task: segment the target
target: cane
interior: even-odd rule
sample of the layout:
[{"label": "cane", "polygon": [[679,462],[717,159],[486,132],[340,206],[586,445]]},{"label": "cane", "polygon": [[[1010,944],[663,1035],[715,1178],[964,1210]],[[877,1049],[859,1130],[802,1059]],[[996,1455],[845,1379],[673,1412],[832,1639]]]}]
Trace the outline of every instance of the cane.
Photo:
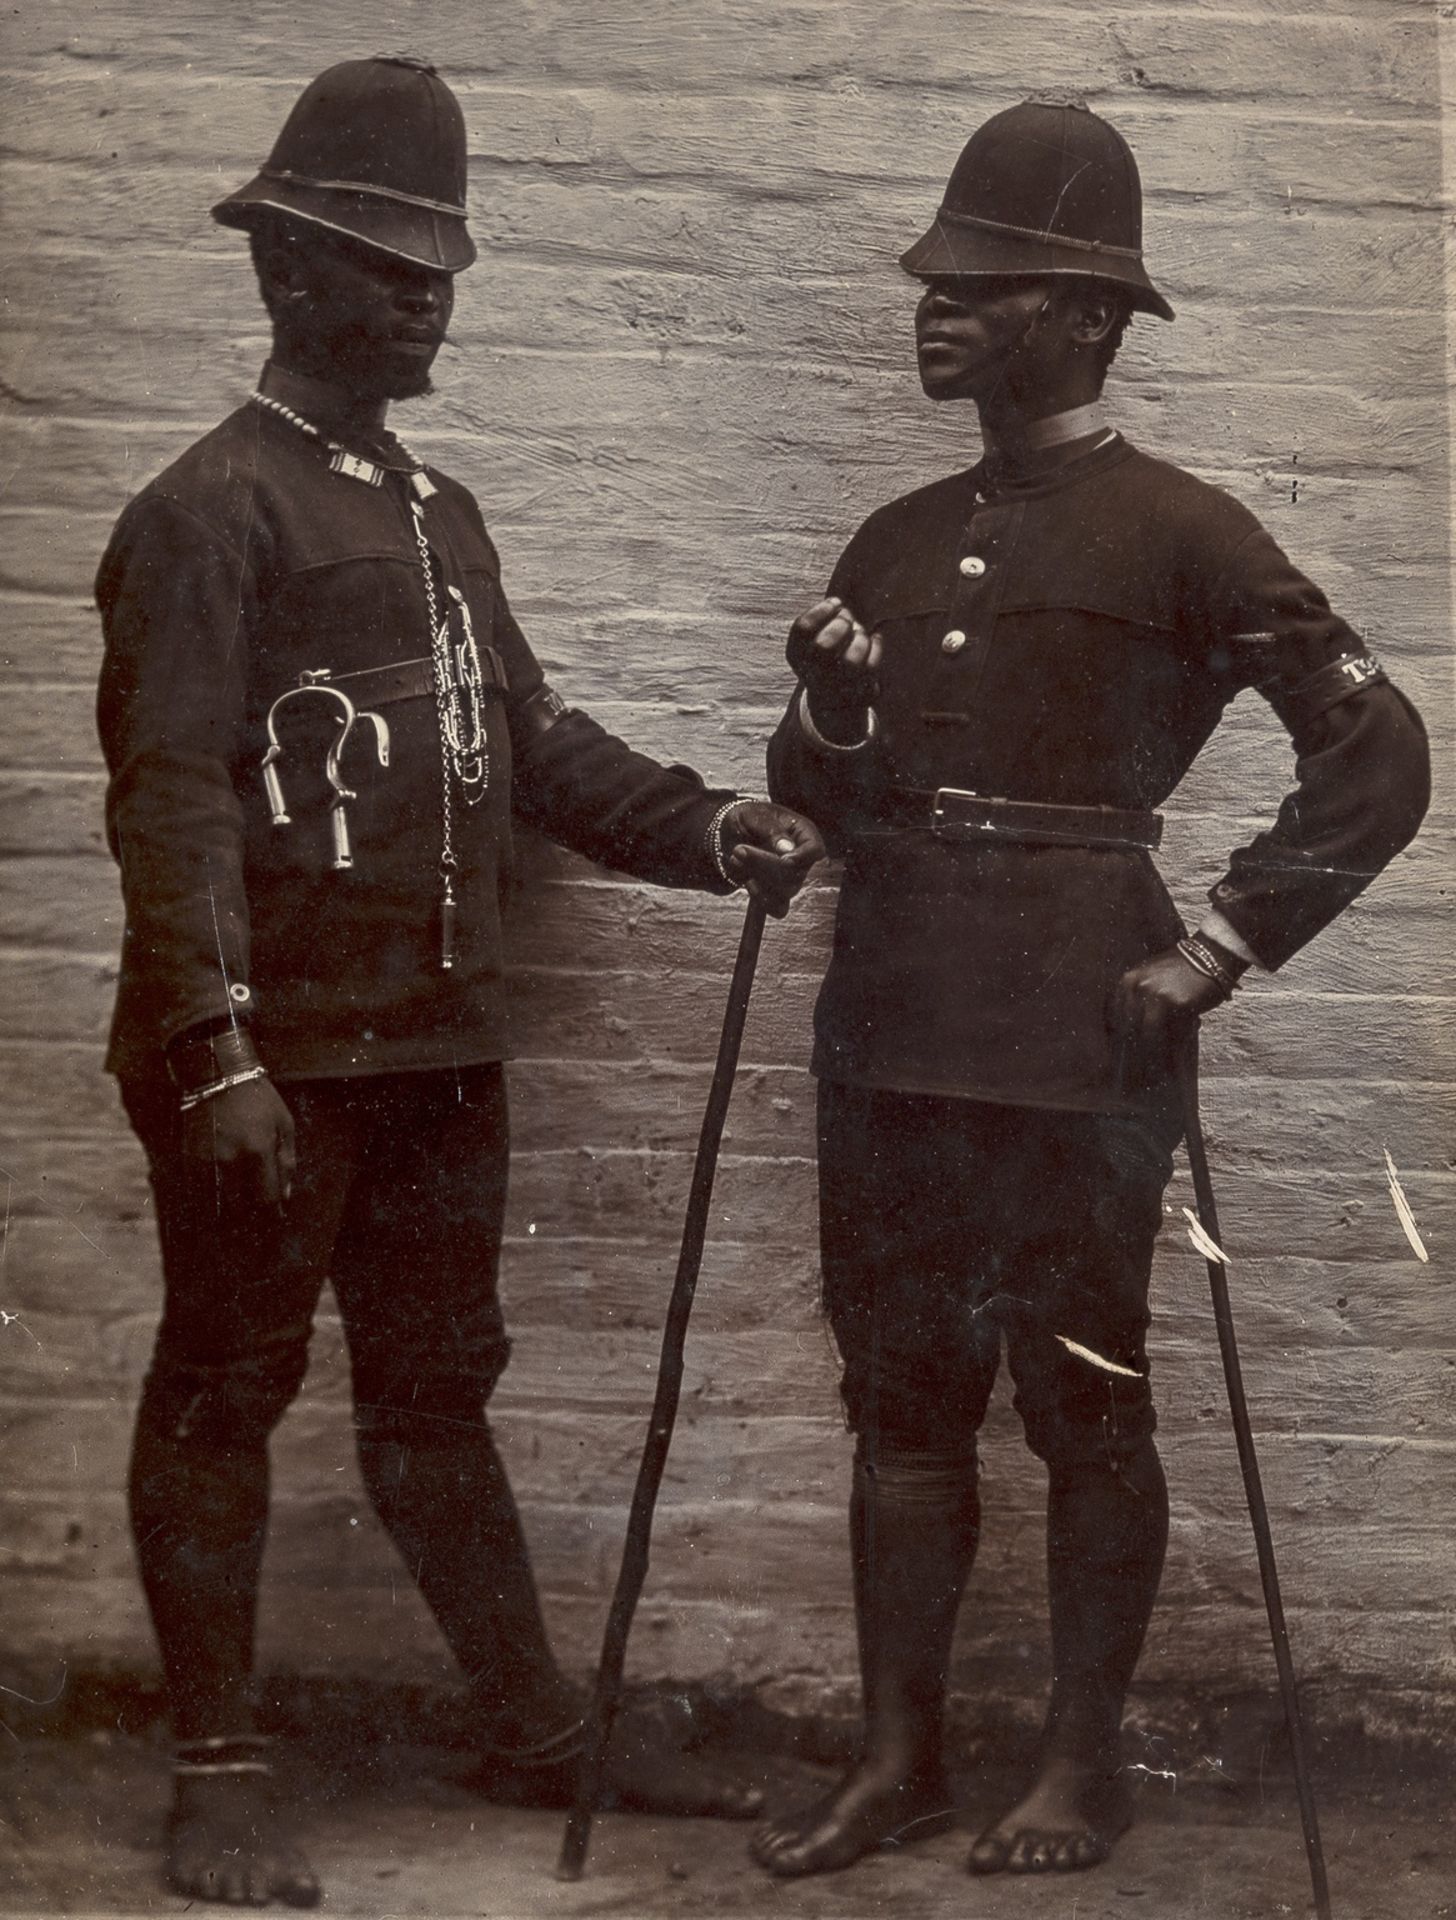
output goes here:
[{"label": "cane", "polygon": [[[1318,1920],[1332,1920],[1327,1876],[1307,1754],[1306,1741],[1272,1538],[1245,1395],[1227,1278],[1221,1261],[1208,1256],[1207,1265],[1213,1308],[1237,1448],[1255,1540],[1262,1584],[1291,1749],[1297,1794]],[[1197,1068],[1197,1027],[1178,1052],[1177,1077],[1198,1217],[1206,1235],[1221,1249],[1222,1244],[1199,1110]]]},{"label": "cane", "polygon": [[601,1791],[607,1746],[619,1700],[628,1636],[647,1571],[654,1509],[675,1422],[683,1376],[685,1340],[702,1258],[719,1147],[728,1108],[765,921],[765,908],[755,899],[749,900],[726,1004],[717,1057],[696,1154],[677,1269],[665,1323],[654,1405],[631,1505],[618,1578],[607,1621],[578,1779],[577,1796],[566,1826],[557,1872],[559,1880],[580,1881]]}]

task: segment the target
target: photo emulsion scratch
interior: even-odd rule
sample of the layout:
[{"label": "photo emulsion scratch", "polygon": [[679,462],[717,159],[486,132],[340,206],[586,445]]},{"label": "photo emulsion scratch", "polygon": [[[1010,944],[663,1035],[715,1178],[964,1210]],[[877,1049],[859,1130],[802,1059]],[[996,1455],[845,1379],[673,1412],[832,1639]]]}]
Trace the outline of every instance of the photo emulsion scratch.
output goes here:
[{"label": "photo emulsion scratch", "polygon": [[1013,7],[862,0],[560,0],[521,8],[358,0],[351,9],[19,0],[1,22],[0,311],[0,1075],[0,1915],[255,1907],[546,1920],[574,1901],[646,1919],[822,1914],[1439,1920],[1456,1882],[1447,1782],[1456,1738],[1456,1406],[1451,1389],[1452,433],[1456,12],[1434,0],[1025,0]]}]

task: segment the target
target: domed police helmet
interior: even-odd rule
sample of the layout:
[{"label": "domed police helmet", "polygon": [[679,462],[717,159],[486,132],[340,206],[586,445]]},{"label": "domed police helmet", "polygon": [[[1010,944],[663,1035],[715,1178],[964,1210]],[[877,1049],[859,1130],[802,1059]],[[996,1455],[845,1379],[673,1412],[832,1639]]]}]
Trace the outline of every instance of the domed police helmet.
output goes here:
[{"label": "domed police helmet", "polygon": [[270,210],[345,235],[420,265],[455,274],[472,263],[477,253],[466,226],[466,146],[464,120],[458,102],[432,66],[412,56],[390,54],[339,63],[315,78],[294,105],[265,164],[253,178],[211,209],[218,223],[249,230]]},{"label": "domed police helmet", "polygon": [[996,114],[971,137],[955,165],[934,223],[900,260],[912,276],[1077,275],[1115,284],[1126,292],[1133,307],[1172,321],[1173,309],[1152,282],[1143,264],[1141,187],[1137,166],[1128,144],[1115,128],[1081,104],[1034,99]]}]

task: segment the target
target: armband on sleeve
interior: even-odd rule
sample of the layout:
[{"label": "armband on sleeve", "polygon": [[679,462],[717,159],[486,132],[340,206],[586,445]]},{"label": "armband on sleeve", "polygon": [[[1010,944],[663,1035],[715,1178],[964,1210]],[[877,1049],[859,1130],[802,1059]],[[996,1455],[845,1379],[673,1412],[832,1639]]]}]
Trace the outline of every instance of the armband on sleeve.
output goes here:
[{"label": "armband on sleeve", "polygon": [[512,716],[512,728],[513,742],[518,750],[528,747],[558,722],[569,711],[567,703],[545,682],[517,706]]},{"label": "armband on sleeve", "polygon": [[1367,654],[1346,653],[1291,686],[1278,683],[1262,683],[1259,689],[1292,734],[1296,734],[1329,709],[1366,689],[1387,682],[1387,676],[1377,660]]}]

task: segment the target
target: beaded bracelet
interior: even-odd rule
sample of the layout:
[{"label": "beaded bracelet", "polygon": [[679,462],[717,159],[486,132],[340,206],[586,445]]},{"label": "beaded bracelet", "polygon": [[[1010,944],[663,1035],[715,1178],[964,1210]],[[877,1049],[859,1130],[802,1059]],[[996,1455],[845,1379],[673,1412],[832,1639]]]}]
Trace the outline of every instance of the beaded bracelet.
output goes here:
[{"label": "beaded bracelet", "polygon": [[705,832],[705,848],[720,878],[728,885],[736,888],[738,883],[732,880],[726,869],[726,857],[722,843],[722,828],[729,815],[739,804],[739,796],[721,805],[710,821]]},{"label": "beaded bracelet", "polygon": [[234,1087],[249,1083],[267,1077],[267,1068],[260,1064],[248,1069],[224,1076],[206,1085],[189,1090],[180,1100],[180,1111],[184,1113]]},{"label": "beaded bracelet", "polygon": [[1231,991],[1237,988],[1243,976],[1249,969],[1250,961],[1227,948],[1200,928],[1185,936],[1192,945],[1220,970],[1229,982]]},{"label": "beaded bracelet", "polygon": [[755,794],[736,795],[717,810],[706,831],[707,848],[719,875],[727,885],[736,889],[741,885],[728,874],[726,863],[727,856],[722,843],[722,829],[729,815],[739,806],[752,802],[771,804],[767,796]]},{"label": "beaded bracelet", "polygon": [[1177,943],[1177,951],[1198,971],[1220,988],[1226,998],[1231,998],[1239,987],[1239,976],[1198,935],[1187,935]]}]

